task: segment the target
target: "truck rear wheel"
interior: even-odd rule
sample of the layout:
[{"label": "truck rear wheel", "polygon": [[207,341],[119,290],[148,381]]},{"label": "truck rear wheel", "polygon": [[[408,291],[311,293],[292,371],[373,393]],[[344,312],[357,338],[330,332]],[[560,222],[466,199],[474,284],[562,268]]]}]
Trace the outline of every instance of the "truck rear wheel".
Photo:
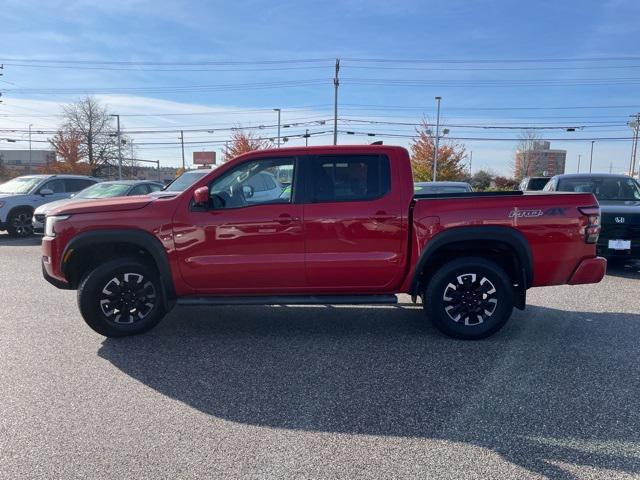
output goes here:
[{"label": "truck rear wheel", "polygon": [[449,336],[461,339],[481,339],[492,335],[505,325],[512,313],[514,301],[513,287],[506,272],[494,262],[480,257],[464,257],[449,262],[438,269],[428,282],[424,296],[424,307],[428,317],[437,329]]},{"label": "truck rear wheel", "polygon": [[159,276],[156,271],[134,258],[125,258],[108,261],[100,265],[84,277],[79,286],[77,296],[79,308],[86,323],[96,332],[107,337],[119,337],[144,333],[158,324],[165,314],[163,303],[163,294]]}]

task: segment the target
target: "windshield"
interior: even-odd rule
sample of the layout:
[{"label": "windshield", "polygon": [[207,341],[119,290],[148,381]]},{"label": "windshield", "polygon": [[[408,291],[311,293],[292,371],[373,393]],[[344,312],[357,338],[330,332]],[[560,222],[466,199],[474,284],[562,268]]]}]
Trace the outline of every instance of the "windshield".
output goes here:
[{"label": "windshield", "polygon": [[0,193],[13,194],[24,194],[28,193],[42,181],[42,177],[18,177],[0,185]]},{"label": "windshield", "polygon": [[557,190],[567,192],[593,193],[600,200],[617,200],[621,201],[628,200],[640,200],[640,186],[634,179],[623,177],[592,177],[594,178],[587,177],[583,178],[568,178],[559,180]]},{"label": "windshield", "polygon": [[91,199],[115,197],[125,195],[131,185],[123,184],[99,183],[83,190],[76,195],[75,198],[82,199]]},{"label": "windshield", "polygon": [[164,189],[164,191],[171,192],[182,192],[198,180],[210,172],[210,170],[203,170],[197,171],[184,172],[180,177],[177,178]]}]

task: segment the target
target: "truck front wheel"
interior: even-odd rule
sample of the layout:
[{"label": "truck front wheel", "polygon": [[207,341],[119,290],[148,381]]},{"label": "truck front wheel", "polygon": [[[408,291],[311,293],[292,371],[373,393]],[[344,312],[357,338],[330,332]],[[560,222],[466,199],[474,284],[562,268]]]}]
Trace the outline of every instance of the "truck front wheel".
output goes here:
[{"label": "truck front wheel", "polygon": [[163,304],[162,289],[159,276],[155,270],[134,258],[125,258],[108,261],[98,266],[84,277],[79,286],[77,295],[79,308],[86,323],[96,332],[107,337],[119,337],[143,333],[157,325],[166,313]]},{"label": "truck front wheel", "polygon": [[513,309],[514,300],[513,287],[506,272],[496,263],[480,257],[464,257],[449,262],[440,267],[428,281],[424,294],[424,307],[428,317],[437,329],[449,336],[461,339],[480,339],[488,337],[501,329],[510,317]]}]

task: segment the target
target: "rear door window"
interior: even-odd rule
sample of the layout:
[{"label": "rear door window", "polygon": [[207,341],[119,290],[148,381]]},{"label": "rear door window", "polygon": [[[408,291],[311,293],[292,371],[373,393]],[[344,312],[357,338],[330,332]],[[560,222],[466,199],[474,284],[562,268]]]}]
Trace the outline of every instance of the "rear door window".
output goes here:
[{"label": "rear door window", "polygon": [[359,201],[372,200],[384,196],[391,188],[389,159],[385,156],[359,155],[333,155],[331,156],[322,156],[310,159],[307,171],[308,199],[311,203],[346,201]]}]

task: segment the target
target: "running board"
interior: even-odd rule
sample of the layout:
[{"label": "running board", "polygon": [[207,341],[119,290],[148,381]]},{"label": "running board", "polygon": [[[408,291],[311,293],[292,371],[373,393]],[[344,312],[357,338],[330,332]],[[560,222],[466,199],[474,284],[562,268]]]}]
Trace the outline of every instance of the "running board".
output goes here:
[{"label": "running board", "polygon": [[373,304],[397,304],[398,300],[396,295],[320,295],[316,296],[294,295],[287,296],[202,296],[196,297],[192,296],[179,298],[177,304],[183,306],[204,306],[245,305],[336,305]]}]

